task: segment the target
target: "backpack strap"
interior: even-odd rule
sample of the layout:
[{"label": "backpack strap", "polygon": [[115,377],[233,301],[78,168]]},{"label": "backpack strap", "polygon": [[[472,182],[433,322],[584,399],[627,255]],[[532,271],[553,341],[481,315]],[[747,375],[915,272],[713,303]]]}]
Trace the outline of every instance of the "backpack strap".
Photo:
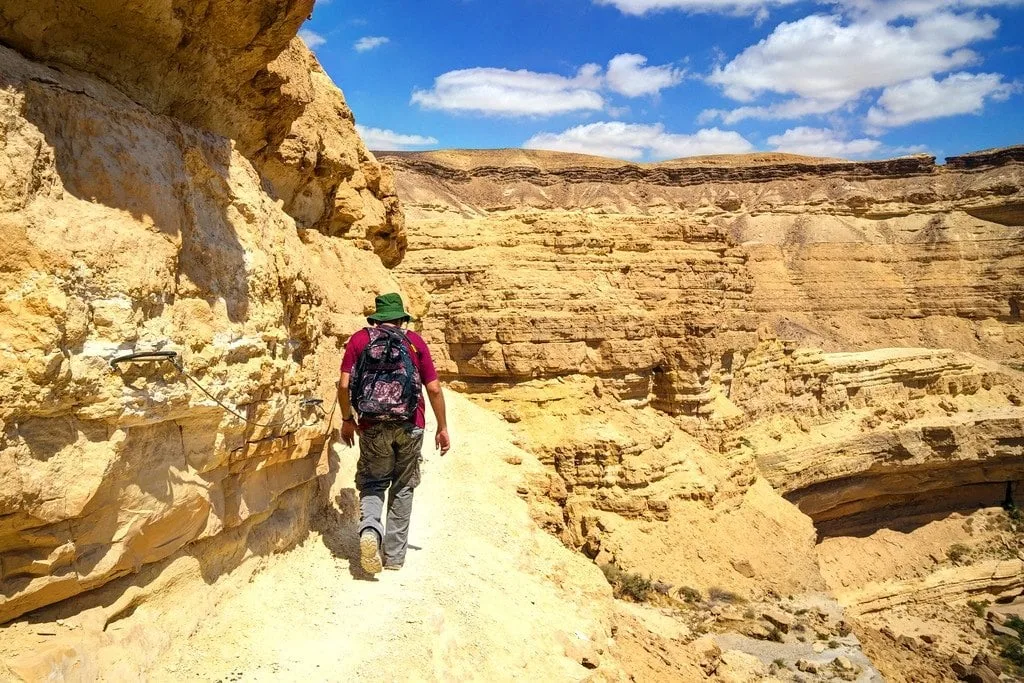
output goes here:
[{"label": "backpack strap", "polygon": [[[389,326],[388,327],[377,325],[375,329],[384,330],[384,334],[388,334],[393,337],[400,336],[407,345],[412,353],[417,356],[422,355],[419,349],[408,336],[405,330],[401,328]],[[365,327],[371,342],[372,338],[371,327]],[[387,331],[388,330],[394,330],[394,334]]]}]

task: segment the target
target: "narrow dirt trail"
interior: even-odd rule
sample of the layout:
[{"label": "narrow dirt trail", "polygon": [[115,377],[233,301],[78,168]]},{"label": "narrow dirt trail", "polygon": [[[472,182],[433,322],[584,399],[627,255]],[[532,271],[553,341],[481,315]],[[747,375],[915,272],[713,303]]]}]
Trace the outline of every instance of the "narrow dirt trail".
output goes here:
[{"label": "narrow dirt trail", "polygon": [[[567,644],[584,639],[604,649],[610,636],[614,602],[598,568],[537,527],[516,491],[528,471],[540,472],[541,464],[512,443],[513,436],[501,419],[456,395],[450,395],[453,450],[442,459],[426,445],[423,482],[416,492],[408,558],[404,569],[368,578],[359,567],[356,531],[358,508],[352,482],[357,450],[337,447],[331,461],[337,472],[330,493],[331,504],[317,520],[318,528],[298,547],[285,553],[258,558],[209,584],[192,579],[176,581],[167,589],[150,591],[137,607],[104,628],[86,613],[65,620],[59,628],[72,649],[58,667],[47,663],[50,680],[249,681],[306,680],[580,680],[592,673],[566,654]],[[37,624],[16,626],[10,635],[24,637],[24,653],[41,627]],[[432,445],[433,429],[428,425],[427,443]]]},{"label": "narrow dirt trail", "polygon": [[357,536],[358,499],[351,486],[357,450],[337,449],[339,471],[331,491],[331,506],[316,532],[302,546],[270,563],[244,590],[230,593],[208,610],[209,616],[155,668],[171,675],[253,680],[308,679],[359,679],[390,680],[492,678],[580,678],[588,672],[564,654],[564,641],[578,632],[595,639],[607,633],[607,590],[596,568],[535,527],[516,492],[523,465],[508,464],[505,458],[530,458],[510,443],[511,436],[496,417],[455,396],[451,402],[455,447],[444,459],[432,450],[432,427],[426,441],[423,483],[416,493],[408,559],[402,570],[369,577],[359,568]]}]

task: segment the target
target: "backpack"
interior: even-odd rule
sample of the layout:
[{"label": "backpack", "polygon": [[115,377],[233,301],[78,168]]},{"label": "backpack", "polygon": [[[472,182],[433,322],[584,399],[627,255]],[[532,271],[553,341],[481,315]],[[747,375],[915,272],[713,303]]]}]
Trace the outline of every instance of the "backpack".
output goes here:
[{"label": "backpack", "polygon": [[419,372],[413,360],[410,342],[399,328],[380,325],[366,328],[370,341],[357,360],[350,382],[350,403],[361,419],[380,422],[413,420],[420,400],[422,384]]}]

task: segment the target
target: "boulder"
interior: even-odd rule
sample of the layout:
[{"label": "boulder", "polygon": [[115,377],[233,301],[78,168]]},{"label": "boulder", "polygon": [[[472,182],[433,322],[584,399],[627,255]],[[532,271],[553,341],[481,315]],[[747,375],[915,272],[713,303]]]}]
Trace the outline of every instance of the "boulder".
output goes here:
[{"label": "boulder", "polygon": [[726,683],[752,683],[763,680],[768,672],[767,668],[761,660],[751,654],[734,650],[728,650],[723,653],[715,673],[716,679]]}]

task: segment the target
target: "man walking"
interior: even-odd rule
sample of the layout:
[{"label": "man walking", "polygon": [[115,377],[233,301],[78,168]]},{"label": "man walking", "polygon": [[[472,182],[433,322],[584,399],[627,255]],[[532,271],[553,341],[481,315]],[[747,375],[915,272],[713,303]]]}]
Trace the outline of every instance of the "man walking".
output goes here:
[{"label": "man walking", "polygon": [[[376,296],[376,312],[367,318],[370,326],[354,334],[347,343],[342,363],[338,398],[343,417],[341,436],[347,446],[353,446],[358,427],[360,452],[355,480],[360,496],[360,564],[367,573],[377,574],[382,568],[400,570],[405,560],[414,489],[420,483],[420,461],[425,419],[425,408],[421,387],[425,386],[437,423],[436,446],[443,456],[450,448],[443,394],[428,346],[419,335],[402,327],[410,320],[399,293]],[[386,528],[381,522],[386,492],[387,498]]]}]

